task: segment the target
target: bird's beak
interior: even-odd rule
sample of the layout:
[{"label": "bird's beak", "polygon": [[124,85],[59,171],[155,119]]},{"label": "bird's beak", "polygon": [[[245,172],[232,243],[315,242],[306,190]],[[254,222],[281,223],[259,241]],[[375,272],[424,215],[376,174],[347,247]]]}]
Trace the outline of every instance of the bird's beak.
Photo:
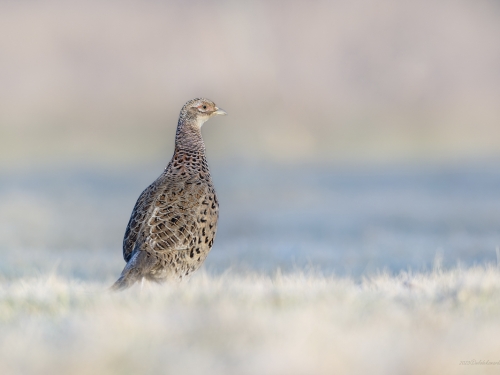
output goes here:
[{"label": "bird's beak", "polygon": [[227,113],[223,110],[217,107],[215,107],[216,112],[215,110],[214,114],[219,115],[227,115]]}]

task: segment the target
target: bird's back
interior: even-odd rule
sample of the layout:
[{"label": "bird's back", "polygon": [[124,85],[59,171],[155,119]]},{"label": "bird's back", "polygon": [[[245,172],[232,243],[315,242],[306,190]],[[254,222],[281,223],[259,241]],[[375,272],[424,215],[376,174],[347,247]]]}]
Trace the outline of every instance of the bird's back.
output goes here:
[{"label": "bird's back", "polygon": [[143,192],[136,203],[127,227],[123,243],[123,253],[125,261],[129,262],[134,252],[143,251],[156,260],[154,266],[146,277],[157,281],[169,278],[182,278],[201,266],[212,246],[216,234],[218,215],[218,202],[204,155],[178,150],[162,175]]}]

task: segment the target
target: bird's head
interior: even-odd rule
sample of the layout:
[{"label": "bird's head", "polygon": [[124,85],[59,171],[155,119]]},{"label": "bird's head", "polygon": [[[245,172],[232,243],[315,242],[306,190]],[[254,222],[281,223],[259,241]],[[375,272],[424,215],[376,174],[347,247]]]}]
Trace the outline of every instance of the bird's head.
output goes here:
[{"label": "bird's head", "polygon": [[204,123],[212,117],[218,115],[228,115],[225,111],[217,107],[213,101],[203,98],[197,98],[189,101],[185,104],[181,111],[180,119],[188,119],[195,122],[200,129]]}]

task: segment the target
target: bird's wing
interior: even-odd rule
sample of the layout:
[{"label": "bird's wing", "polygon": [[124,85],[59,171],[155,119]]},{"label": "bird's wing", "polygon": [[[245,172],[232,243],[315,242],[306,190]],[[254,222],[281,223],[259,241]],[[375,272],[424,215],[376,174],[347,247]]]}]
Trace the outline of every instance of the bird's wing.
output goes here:
[{"label": "bird's wing", "polygon": [[168,185],[157,196],[151,214],[148,219],[144,229],[146,237],[145,240],[150,248],[158,252],[162,252],[176,250],[185,250],[193,246],[200,240],[198,237],[201,227],[207,224],[206,209],[209,205],[208,200],[205,201],[207,187],[205,186],[187,182],[181,182]]},{"label": "bird's wing", "polygon": [[145,219],[156,196],[157,186],[157,181],[156,181],[142,192],[137,201],[132,212],[130,219],[127,226],[123,241],[123,256],[126,262],[129,261],[135,248],[136,243]]}]

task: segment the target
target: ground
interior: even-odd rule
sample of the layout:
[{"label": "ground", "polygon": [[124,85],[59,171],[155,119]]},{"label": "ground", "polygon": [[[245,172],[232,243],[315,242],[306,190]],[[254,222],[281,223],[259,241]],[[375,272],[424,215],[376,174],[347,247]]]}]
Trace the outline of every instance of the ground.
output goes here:
[{"label": "ground", "polygon": [[116,294],[108,290],[125,265],[121,252],[121,242],[132,207],[143,188],[155,178],[160,168],[105,172],[101,170],[43,170],[4,172],[0,189],[0,375],[65,374],[241,374],[306,375],[339,374],[470,374],[499,373],[500,365],[482,363],[500,361],[500,273],[496,267],[500,258],[498,230],[500,223],[500,173],[496,163],[455,167],[319,168],[243,166],[212,168],[221,206],[220,226],[214,246],[201,270],[186,283],[167,285],[147,285]]},{"label": "ground", "polygon": [[[357,281],[347,277],[323,276],[314,272],[265,275],[256,273],[211,275],[204,270],[183,284],[138,286],[126,292],[112,293],[107,289],[111,282],[92,282],[60,277],[56,273],[4,280],[0,284],[0,372],[4,374],[175,374],[326,374],[339,373],[362,374],[392,374],[497,373],[500,368],[500,320],[500,273],[495,266],[442,270],[438,267],[426,273],[403,272],[397,275],[382,273]],[[479,361],[498,362],[486,366]]]}]

